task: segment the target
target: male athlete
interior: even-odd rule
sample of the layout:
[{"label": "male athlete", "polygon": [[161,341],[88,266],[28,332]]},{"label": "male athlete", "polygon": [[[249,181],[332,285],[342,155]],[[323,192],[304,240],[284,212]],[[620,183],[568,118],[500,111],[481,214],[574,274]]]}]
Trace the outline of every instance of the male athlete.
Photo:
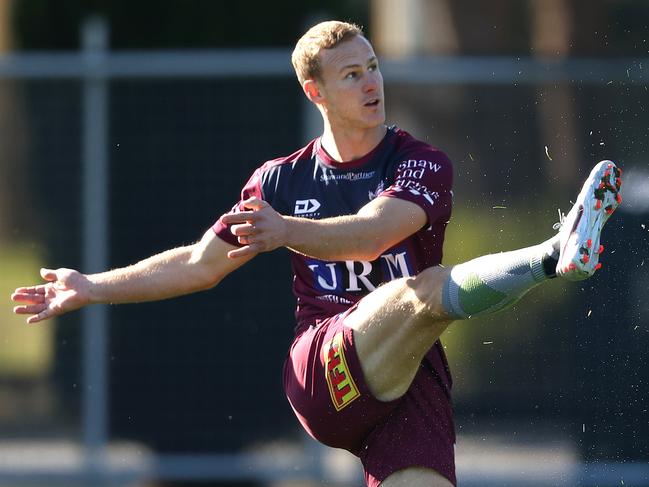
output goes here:
[{"label": "male athlete", "polygon": [[283,246],[291,249],[297,310],[296,336],[284,367],[284,388],[290,403],[303,427],[321,443],[350,450],[362,460],[368,486],[448,487],[455,484],[454,449],[455,438],[450,397],[451,379],[439,337],[452,321],[497,311],[517,301],[527,290],[556,275],[572,281],[588,278],[599,268],[601,227],[620,202],[620,170],[609,160],[595,166],[556,236],[538,246],[483,257],[449,268],[440,267],[444,231],[451,212],[452,166],[447,156],[399,129],[385,126],[383,83],[376,56],[358,26],[334,21],[315,25],[297,43],[292,59],[302,89],[323,115],[324,134],[290,156],[272,160],[257,169],[243,189],[240,202],[212,226],[198,243],[161,253],[128,267],[88,276],[71,269],[41,270],[47,284],[17,289],[11,299],[22,303],[14,312],[27,315],[30,324],[94,303],[120,303],[158,300],[210,288],[258,254]]}]

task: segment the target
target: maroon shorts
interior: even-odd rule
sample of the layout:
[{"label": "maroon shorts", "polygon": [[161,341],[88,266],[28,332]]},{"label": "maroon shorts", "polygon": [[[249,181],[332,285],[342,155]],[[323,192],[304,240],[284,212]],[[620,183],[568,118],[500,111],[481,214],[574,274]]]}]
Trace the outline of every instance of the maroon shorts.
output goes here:
[{"label": "maroon shorts", "polygon": [[368,390],[355,349],[353,331],[344,325],[344,319],[353,309],[322,321],[299,334],[292,345],[284,367],[284,388],[290,403],[301,424],[312,437],[327,445],[348,450],[361,459],[368,487],[376,487],[392,473],[413,466],[432,468],[456,485],[454,457],[455,436],[448,385],[437,370],[445,359],[439,342],[429,351],[407,393],[399,399],[388,402],[378,401]]}]

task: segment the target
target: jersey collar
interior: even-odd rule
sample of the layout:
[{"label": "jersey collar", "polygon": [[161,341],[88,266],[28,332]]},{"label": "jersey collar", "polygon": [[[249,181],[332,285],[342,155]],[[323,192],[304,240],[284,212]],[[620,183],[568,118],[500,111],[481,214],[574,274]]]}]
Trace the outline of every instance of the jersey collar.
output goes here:
[{"label": "jersey collar", "polygon": [[388,127],[385,135],[381,141],[376,147],[359,159],[347,162],[341,162],[337,161],[330,156],[321,144],[321,136],[316,141],[315,150],[317,159],[325,166],[334,169],[341,169],[345,170],[350,169],[356,169],[365,165],[371,161],[378,153],[382,151],[388,141],[394,133],[394,127]]}]

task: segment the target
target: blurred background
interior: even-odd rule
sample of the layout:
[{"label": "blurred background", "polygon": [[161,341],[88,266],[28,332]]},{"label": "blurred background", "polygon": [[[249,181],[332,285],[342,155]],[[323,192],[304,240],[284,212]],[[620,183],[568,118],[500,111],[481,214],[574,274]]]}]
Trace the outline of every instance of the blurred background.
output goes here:
[{"label": "blurred background", "polygon": [[443,337],[454,377],[458,478],[463,486],[649,486],[649,260],[649,68],[649,2],[642,0],[443,0],[159,1],[0,0],[0,292],[0,440],[0,487],[113,485],[138,487],[363,485],[360,468],[347,453],[321,447],[301,433],[281,390],[281,366],[292,336],[294,303],[287,254],[283,250],[261,256],[209,292],[160,303],[93,308],[33,327],[12,315],[9,294],[17,286],[39,282],[39,266],[72,267],[88,272],[127,265],[164,249],[196,241],[211,224],[237,201],[241,186],[262,161],[291,153],[321,131],[320,115],[305,100],[290,68],[290,51],[302,32],[317,21],[335,18],[362,24],[382,61],[389,121],[447,152],[455,164],[455,209],[445,243],[446,265],[481,255],[533,244],[550,236],[560,208],[566,212],[594,161],[613,159],[624,169],[623,205],[604,231],[603,269],[594,279],[576,284],[553,282],[531,293],[516,307],[496,316],[455,324]]}]

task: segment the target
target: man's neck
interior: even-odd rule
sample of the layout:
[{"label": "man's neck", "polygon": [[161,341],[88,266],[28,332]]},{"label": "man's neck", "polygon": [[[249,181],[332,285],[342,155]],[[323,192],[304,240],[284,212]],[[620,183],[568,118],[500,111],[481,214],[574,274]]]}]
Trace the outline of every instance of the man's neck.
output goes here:
[{"label": "man's neck", "polygon": [[386,133],[387,128],[384,124],[371,129],[351,131],[335,131],[326,126],[321,139],[322,146],[333,159],[339,162],[350,162],[358,159],[364,156],[373,150],[383,139]]}]

